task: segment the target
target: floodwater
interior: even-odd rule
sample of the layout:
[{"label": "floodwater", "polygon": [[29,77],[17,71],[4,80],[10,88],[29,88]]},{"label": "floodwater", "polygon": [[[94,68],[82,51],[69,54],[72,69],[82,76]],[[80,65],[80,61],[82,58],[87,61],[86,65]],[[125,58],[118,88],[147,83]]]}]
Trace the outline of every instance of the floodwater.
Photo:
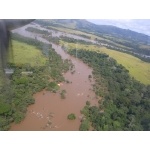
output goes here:
[{"label": "floodwater", "polygon": [[[71,59],[71,60],[74,65],[75,74],[74,72],[72,75],[71,71],[68,71],[68,72],[64,74],[65,79],[71,82],[69,83],[63,83],[63,82],[59,84],[60,88],[60,90],[66,90],[66,97],[65,99],[61,99],[60,93],[52,93],[44,90],[35,94],[34,96],[35,100],[35,104],[31,105],[28,107],[25,119],[20,123],[18,124],[12,124],[11,131],[75,131],[79,130],[79,127],[81,123],[82,115],[80,112],[85,105],[87,100],[90,101],[91,105],[97,105],[97,100],[95,95],[93,91],[92,90],[92,85],[94,82],[92,79],[91,82],[87,76],[92,75],[92,69],[90,68],[85,64],[77,58],[71,56],[64,52],[60,46],[53,44],[52,45],[54,49],[55,49],[57,53],[61,55],[62,59]],[[28,32],[24,30],[26,28],[24,27],[17,30],[15,31],[26,36],[35,37],[35,35]],[[68,120],[67,117],[69,113],[73,113],[77,116],[75,120]],[[47,41],[43,39],[37,35],[39,40],[46,42]]]},{"label": "floodwater", "polygon": [[24,30],[29,27],[38,28],[38,29],[48,31],[51,35],[52,37],[56,37],[65,36],[71,38],[73,38],[79,40],[83,40],[87,42],[92,42],[93,44],[97,44],[95,43],[99,44],[94,40],[86,38],[73,34],[67,33],[68,32],[55,31],[50,29],[46,29],[46,28],[40,26],[40,25],[33,23],[35,24],[29,24],[21,28],[17,29],[16,28],[13,32],[21,33],[23,35],[25,34],[26,36],[31,35],[29,36],[33,37],[33,35],[38,35],[34,33],[31,33]]}]

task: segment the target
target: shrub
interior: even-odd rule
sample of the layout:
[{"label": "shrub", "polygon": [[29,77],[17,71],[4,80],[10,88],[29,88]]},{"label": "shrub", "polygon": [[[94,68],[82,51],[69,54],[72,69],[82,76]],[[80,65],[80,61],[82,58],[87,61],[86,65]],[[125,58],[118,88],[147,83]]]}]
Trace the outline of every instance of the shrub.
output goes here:
[{"label": "shrub", "polygon": [[76,118],[75,114],[71,113],[72,114],[69,114],[67,118],[70,120],[75,120]]}]

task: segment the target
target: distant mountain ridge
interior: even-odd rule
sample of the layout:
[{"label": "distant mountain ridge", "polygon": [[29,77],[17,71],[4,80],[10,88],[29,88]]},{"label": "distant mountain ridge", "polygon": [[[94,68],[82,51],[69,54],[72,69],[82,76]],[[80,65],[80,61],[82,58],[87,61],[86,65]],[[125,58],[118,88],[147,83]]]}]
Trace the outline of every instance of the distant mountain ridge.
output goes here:
[{"label": "distant mountain ridge", "polygon": [[93,19],[88,19],[88,21],[98,25],[111,25],[125,29],[129,29],[139,33],[142,33],[150,36],[150,19],[99,19],[101,20]]}]

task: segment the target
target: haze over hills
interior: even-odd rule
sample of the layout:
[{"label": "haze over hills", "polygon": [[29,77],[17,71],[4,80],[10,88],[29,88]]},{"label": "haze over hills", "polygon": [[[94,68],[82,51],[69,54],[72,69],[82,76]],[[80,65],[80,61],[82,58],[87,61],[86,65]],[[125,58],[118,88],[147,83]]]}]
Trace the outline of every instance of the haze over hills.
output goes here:
[{"label": "haze over hills", "polygon": [[129,29],[137,32],[147,34],[145,35],[150,35],[150,19],[113,19],[115,20],[111,19],[90,19],[87,21],[89,21],[95,24],[100,25],[111,25],[125,29]]}]

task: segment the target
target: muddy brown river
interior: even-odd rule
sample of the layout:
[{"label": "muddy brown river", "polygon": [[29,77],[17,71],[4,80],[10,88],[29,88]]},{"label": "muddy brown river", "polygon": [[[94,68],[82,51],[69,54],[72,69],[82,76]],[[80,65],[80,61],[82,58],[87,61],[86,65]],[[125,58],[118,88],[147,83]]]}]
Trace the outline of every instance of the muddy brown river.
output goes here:
[{"label": "muddy brown river", "polygon": [[[64,52],[60,46],[53,44],[52,45],[53,47],[57,53],[61,55],[62,59],[71,59],[71,60],[75,67],[75,72],[73,75],[70,71],[64,74],[65,79],[71,82],[72,83],[63,83],[63,82],[59,84],[61,90],[66,90],[66,98],[62,100],[59,93],[52,93],[44,90],[40,92],[33,95],[35,99],[35,104],[31,105],[28,107],[25,119],[20,123],[18,124],[13,123],[10,130],[13,131],[75,131],[79,130],[79,127],[81,123],[82,113],[81,115],[80,111],[85,105],[87,100],[91,102],[91,105],[97,105],[97,100],[95,94],[92,90],[92,84],[95,82],[88,79],[88,75],[92,75],[92,69],[90,68],[85,64],[77,58],[71,56],[65,52]],[[27,26],[21,28],[14,31],[25,36],[31,37],[35,38],[35,35],[24,30]],[[68,120],[67,117],[69,113],[73,113],[77,116],[75,120]],[[42,38],[38,36],[37,40],[38,39],[44,42],[48,42]]]}]

